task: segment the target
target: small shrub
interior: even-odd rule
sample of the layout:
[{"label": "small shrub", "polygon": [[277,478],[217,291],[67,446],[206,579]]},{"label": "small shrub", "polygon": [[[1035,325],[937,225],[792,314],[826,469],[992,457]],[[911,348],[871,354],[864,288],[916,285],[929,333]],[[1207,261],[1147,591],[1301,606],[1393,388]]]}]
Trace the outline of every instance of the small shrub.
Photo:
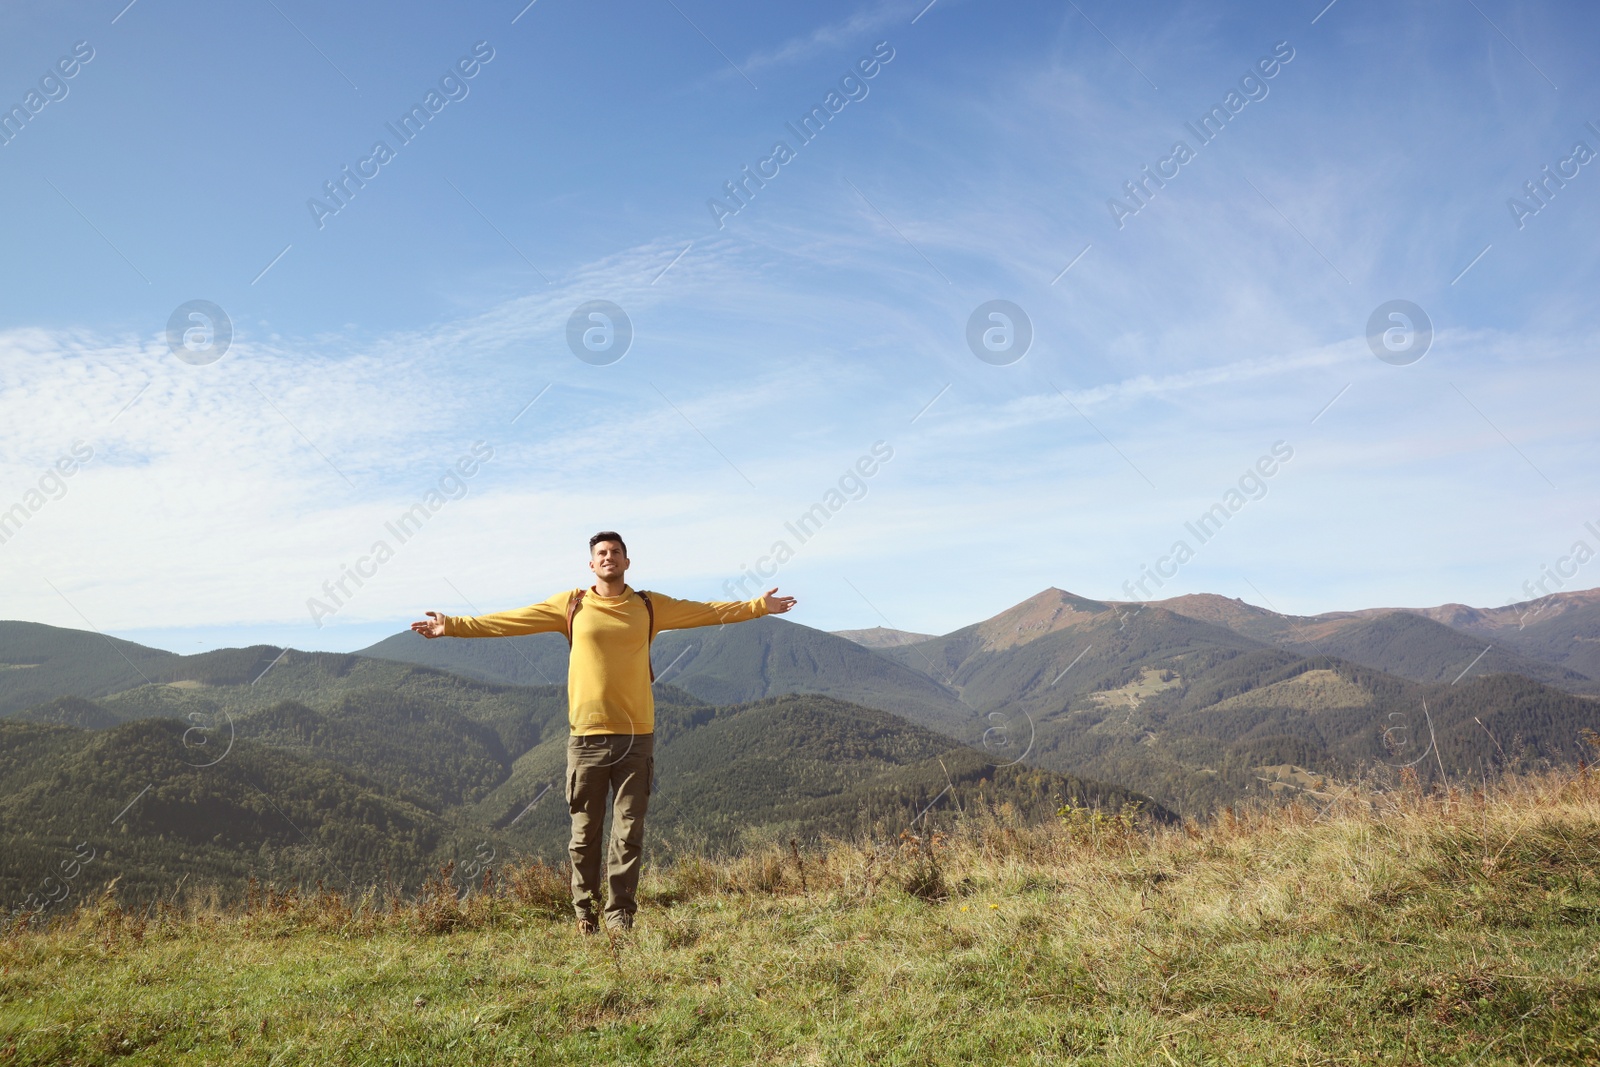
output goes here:
[{"label": "small shrub", "polygon": [[925,839],[909,831],[903,831],[900,836],[899,870],[899,885],[908,895],[927,901],[942,901],[948,899],[949,893],[935,850],[936,845],[944,843],[941,835],[931,835]]},{"label": "small shrub", "polygon": [[512,903],[517,907],[553,917],[563,916],[571,911],[571,877],[570,864],[550,865],[539,858],[530,862],[506,866],[500,870],[501,881]]},{"label": "small shrub", "polygon": [[1146,818],[1141,811],[1141,805],[1135,801],[1126,802],[1116,813],[1110,814],[1098,808],[1092,808],[1078,804],[1075,800],[1070,800],[1056,811],[1068,839],[1077,844],[1099,845],[1124,843],[1143,828]]}]

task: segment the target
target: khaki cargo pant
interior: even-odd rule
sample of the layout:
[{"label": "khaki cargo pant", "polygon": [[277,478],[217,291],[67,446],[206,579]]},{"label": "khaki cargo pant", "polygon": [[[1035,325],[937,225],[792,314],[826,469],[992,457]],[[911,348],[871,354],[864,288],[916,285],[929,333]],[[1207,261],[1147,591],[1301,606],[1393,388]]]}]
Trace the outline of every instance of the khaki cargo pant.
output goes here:
[{"label": "khaki cargo pant", "polygon": [[571,860],[573,901],[578,918],[596,917],[599,901],[602,836],[608,796],[614,796],[612,825],[607,860],[607,896],[604,915],[607,923],[630,923],[637,909],[636,894],[640,873],[644,825],[653,778],[653,734],[569,735],[566,789],[572,824],[569,854]]}]

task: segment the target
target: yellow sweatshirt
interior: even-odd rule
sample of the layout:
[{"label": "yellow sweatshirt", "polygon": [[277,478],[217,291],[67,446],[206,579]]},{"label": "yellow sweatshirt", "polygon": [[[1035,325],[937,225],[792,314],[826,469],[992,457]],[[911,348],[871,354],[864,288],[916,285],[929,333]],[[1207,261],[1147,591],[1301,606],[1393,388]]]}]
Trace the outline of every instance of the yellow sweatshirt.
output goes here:
[{"label": "yellow sweatshirt", "polygon": [[[654,711],[648,644],[649,616],[643,600],[627,585],[622,596],[604,597],[589,588],[573,621],[572,649],[569,666],[569,725],[573,735],[653,733]],[[445,617],[445,636],[466,638],[511,636],[545,632],[565,633],[567,608],[574,589],[526,607],[478,617]],[[656,632],[748,621],[768,614],[763,597],[744,602],[693,602],[650,592]]]}]

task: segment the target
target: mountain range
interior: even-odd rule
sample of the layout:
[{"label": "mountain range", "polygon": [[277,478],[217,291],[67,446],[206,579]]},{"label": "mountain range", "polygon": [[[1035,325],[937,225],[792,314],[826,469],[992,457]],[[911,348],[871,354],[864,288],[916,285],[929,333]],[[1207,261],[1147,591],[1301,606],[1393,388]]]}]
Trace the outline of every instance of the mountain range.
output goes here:
[{"label": "mountain range", "polygon": [[[924,829],[971,803],[992,803],[1022,819],[1045,817],[1067,800],[1112,807],[1137,802],[1156,819],[1202,814],[1257,794],[1308,791],[1329,796],[1361,776],[1460,782],[1528,763],[1571,763],[1583,757],[1585,731],[1600,727],[1600,590],[1559,594],[1515,608],[1376,609],[1295,617],[1205,593],[1140,604],[1094,601],[1052,587],[993,617],[939,636],[877,628],[829,634],[775,616],[735,626],[663,633],[656,638],[658,779],[652,805],[652,848],[708,851],[833,835]],[[152,899],[185,876],[233,891],[249,876],[350,886],[416,883],[452,858],[464,880],[507,855],[563,855],[566,642],[558,635],[428,642],[406,630],[354,654],[312,653],[262,646],[183,656],[86,631],[0,621],[0,901],[82,891],[92,878],[61,881],[74,850],[96,851],[86,869]]]}]

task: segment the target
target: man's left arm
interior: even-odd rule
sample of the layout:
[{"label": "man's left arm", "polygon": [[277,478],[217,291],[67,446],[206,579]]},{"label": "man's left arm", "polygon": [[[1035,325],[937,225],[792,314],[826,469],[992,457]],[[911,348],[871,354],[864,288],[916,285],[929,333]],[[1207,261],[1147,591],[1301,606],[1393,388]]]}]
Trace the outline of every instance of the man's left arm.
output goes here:
[{"label": "man's left arm", "polygon": [[748,621],[770,614],[782,614],[793,608],[796,602],[795,598],[779,596],[775,587],[762,596],[741,602],[701,602],[681,600],[657,593],[651,593],[651,601],[654,608],[656,630],[683,629]]}]

